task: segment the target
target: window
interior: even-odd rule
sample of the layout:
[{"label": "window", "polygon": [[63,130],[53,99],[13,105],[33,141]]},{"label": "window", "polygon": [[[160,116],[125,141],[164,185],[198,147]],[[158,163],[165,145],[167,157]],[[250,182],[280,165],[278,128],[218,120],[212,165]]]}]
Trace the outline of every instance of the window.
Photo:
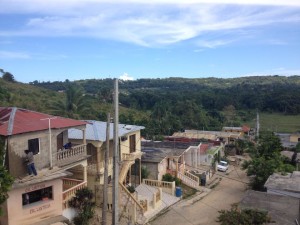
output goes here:
[{"label": "window", "polygon": [[33,152],[34,155],[39,153],[40,146],[39,143],[39,138],[34,138],[36,139],[32,139],[28,140],[28,150]]},{"label": "window", "polygon": [[33,191],[22,194],[22,204],[23,206],[31,204],[36,202],[50,200],[48,199],[53,199],[52,189],[52,185],[51,187],[49,187]]},{"label": "window", "polygon": [[136,136],[135,135],[131,135],[129,141],[130,141],[129,145],[130,143],[130,153],[137,151],[136,150]]}]

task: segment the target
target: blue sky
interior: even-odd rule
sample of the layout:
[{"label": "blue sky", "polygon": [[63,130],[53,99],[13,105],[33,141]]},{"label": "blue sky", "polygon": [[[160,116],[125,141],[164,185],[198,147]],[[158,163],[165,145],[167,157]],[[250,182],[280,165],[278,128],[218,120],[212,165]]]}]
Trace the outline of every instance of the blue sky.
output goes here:
[{"label": "blue sky", "polygon": [[300,75],[300,0],[163,0],[114,0],[0,0],[0,68],[12,73],[18,81],[27,83],[34,80],[43,81],[58,81],[97,78],[121,78],[126,79],[180,77],[192,78],[213,77],[223,78],[259,75]]}]

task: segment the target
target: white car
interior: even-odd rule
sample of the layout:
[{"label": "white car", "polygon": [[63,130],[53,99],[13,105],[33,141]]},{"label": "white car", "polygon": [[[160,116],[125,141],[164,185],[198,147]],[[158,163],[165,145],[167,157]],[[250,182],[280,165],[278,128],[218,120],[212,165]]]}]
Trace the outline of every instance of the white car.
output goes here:
[{"label": "white car", "polygon": [[217,170],[219,171],[226,172],[227,171],[229,166],[227,162],[225,161],[220,161],[217,166]]}]

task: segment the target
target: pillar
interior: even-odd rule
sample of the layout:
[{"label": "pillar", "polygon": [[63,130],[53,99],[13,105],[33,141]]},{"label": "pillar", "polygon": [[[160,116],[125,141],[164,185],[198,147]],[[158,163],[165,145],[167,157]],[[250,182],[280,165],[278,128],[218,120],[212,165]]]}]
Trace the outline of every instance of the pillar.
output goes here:
[{"label": "pillar", "polygon": [[83,174],[84,180],[86,183],[87,179],[87,166],[83,166]]}]

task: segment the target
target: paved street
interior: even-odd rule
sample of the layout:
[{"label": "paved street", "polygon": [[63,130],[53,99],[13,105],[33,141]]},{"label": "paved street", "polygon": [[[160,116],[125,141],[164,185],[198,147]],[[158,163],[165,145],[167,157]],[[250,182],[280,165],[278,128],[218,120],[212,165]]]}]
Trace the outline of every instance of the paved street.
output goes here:
[{"label": "paved street", "polygon": [[249,181],[245,173],[245,172],[236,167],[230,166],[228,175],[221,172],[217,172],[212,179],[221,178],[219,184],[215,187],[206,195],[202,198],[198,194],[191,199],[183,200],[178,203],[174,205],[164,214],[158,217],[154,220],[148,223],[150,225],[212,225],[218,224],[216,220],[219,214],[218,211],[224,209],[230,209],[231,204],[239,202],[242,198],[245,191],[248,186],[244,183]]}]

